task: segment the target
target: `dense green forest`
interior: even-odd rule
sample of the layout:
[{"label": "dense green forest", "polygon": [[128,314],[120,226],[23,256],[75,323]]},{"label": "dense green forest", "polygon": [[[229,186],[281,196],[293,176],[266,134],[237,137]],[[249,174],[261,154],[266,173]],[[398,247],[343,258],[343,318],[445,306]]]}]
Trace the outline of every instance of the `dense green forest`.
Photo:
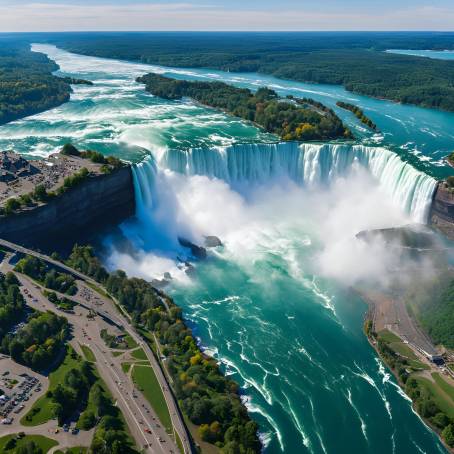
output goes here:
[{"label": "dense green forest", "polygon": [[254,93],[248,89],[235,87],[221,82],[205,82],[178,80],[151,73],[136,79],[146,85],[146,90],[159,97],[175,100],[184,97],[189,97],[205,105],[221,109],[231,114],[256,123],[268,131],[279,136],[285,140],[326,140],[344,138],[352,138],[351,133],[333,111],[325,108],[322,112],[311,107],[308,102],[303,106],[296,102],[279,99],[277,93],[267,88],[261,88]]},{"label": "dense green forest", "polygon": [[27,256],[20,260],[19,260],[15,267],[15,271],[25,274],[39,282],[48,289],[56,290],[56,291],[70,295],[73,295],[77,293],[77,287],[75,283],[75,279],[70,275],[66,273],[62,273],[58,272],[54,269],[49,269],[45,262],[33,256]]},{"label": "dense green forest", "polygon": [[365,125],[374,130],[378,129],[377,128],[377,127],[370,118],[365,115],[362,109],[361,109],[357,106],[349,103],[341,102],[343,101],[339,101],[335,104],[339,107],[350,111]]},{"label": "dense green forest", "polygon": [[203,67],[240,72],[259,72],[297,81],[345,85],[348,90],[374,97],[384,98],[400,102],[454,111],[454,62],[386,53],[385,49],[454,49],[454,33],[351,33],[333,33],[114,33],[51,35],[46,39],[72,52],[103,57],[124,59],[177,67]]},{"label": "dense green forest", "polygon": [[71,88],[68,81],[55,76],[51,73],[57,70],[58,66],[43,54],[31,52],[28,44],[21,42],[15,42],[0,40],[0,124],[30,115],[38,113],[57,106],[69,100]]},{"label": "dense green forest", "polygon": [[[182,317],[182,311],[170,298],[154,289],[147,281],[135,278],[128,278],[124,272],[120,271],[109,273],[103,268],[90,247],[75,246],[67,261],[68,265],[92,277],[105,285],[107,289],[131,315],[135,324],[155,334],[163,347],[162,352],[167,358],[167,368],[172,376],[174,392],[184,413],[194,424],[198,425],[200,435],[205,441],[217,444],[227,454],[241,453],[250,454],[260,452],[261,447],[257,434],[258,426],[249,417],[246,409],[241,402],[238,392],[238,385],[224,376],[221,372],[215,360],[204,355],[200,351],[190,329],[186,325]],[[164,299],[169,309],[164,305]]]},{"label": "dense green forest", "polygon": [[10,355],[13,360],[23,364],[35,370],[43,370],[50,366],[58,356],[58,352],[61,350],[68,335],[69,326],[65,318],[57,316],[50,312],[42,313],[36,311],[29,319],[25,326],[19,330],[14,334],[8,334],[3,337],[0,348],[0,352]]},{"label": "dense green forest", "polygon": [[25,301],[19,290],[19,282],[13,273],[9,272],[6,275],[0,274],[0,343],[8,332],[17,324],[23,320],[27,314]]}]

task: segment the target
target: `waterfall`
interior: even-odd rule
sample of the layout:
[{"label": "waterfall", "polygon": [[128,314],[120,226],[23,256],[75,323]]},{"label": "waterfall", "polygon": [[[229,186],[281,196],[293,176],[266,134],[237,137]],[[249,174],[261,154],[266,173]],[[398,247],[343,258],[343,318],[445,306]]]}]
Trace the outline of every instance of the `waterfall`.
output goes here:
[{"label": "waterfall", "polygon": [[159,166],[173,171],[189,175],[204,175],[221,179],[234,186],[246,183],[265,183],[271,179],[284,176],[303,186],[312,187],[327,185],[338,177],[346,176],[356,164],[368,170],[394,202],[416,222],[423,223],[427,221],[433,195],[437,184],[436,180],[401,160],[397,154],[384,148],[359,145],[325,144],[302,144],[291,142],[272,144],[246,144],[212,148],[198,148],[187,150],[169,149],[161,156]]},{"label": "waterfall", "polygon": [[132,167],[133,173],[133,180],[136,202],[136,213],[137,217],[142,219],[150,216],[150,210],[154,207],[154,202],[157,170],[155,160],[150,156],[140,163]]}]

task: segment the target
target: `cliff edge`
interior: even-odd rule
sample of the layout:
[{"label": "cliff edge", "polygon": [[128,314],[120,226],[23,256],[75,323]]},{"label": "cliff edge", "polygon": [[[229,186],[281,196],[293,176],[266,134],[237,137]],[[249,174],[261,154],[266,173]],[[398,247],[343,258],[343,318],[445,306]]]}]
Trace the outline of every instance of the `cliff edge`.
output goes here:
[{"label": "cliff edge", "polygon": [[41,204],[25,209],[13,214],[0,216],[0,237],[4,239],[31,247],[43,247],[51,241],[55,248],[55,244],[70,239],[78,238],[83,234],[87,236],[95,233],[98,229],[121,223],[125,219],[133,215],[135,211],[135,203],[134,190],[131,166],[125,166],[107,174],[91,175],[73,187]]},{"label": "cliff edge", "polygon": [[454,240],[454,191],[450,188],[446,182],[440,182],[437,187],[433,200],[429,217],[429,224],[436,228],[444,234],[451,240]]}]

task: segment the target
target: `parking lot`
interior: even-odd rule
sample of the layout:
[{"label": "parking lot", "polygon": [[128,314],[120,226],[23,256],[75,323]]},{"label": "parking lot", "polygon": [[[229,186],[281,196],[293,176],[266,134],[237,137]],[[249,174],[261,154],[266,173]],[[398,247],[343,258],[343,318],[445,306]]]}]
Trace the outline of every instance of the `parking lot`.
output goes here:
[{"label": "parking lot", "polygon": [[17,364],[7,357],[3,356],[0,359],[0,391],[0,422],[4,425],[10,425],[23,413],[26,408],[30,407],[33,402],[47,389],[47,378],[43,377],[23,366]]}]

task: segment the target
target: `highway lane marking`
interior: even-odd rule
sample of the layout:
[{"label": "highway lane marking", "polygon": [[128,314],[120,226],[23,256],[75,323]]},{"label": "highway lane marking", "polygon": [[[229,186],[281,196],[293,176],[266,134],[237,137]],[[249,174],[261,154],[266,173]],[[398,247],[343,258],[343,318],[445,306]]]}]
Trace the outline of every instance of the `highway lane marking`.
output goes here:
[{"label": "highway lane marking", "polygon": [[[148,445],[149,441],[145,437],[142,427],[133,413],[130,407],[122,393],[119,385],[117,383],[117,390],[121,397],[125,403],[129,411],[133,414],[133,418],[140,431],[142,435],[145,439]],[[158,439],[159,438],[155,431],[150,423],[150,429],[157,441],[157,445],[163,453],[165,452],[161,444]],[[112,371],[115,375],[119,383],[121,382],[120,377],[112,366],[108,365],[108,369]],[[137,404],[133,398],[131,401],[136,406],[140,413],[144,421],[147,419],[142,413],[140,408]],[[95,343],[92,344],[100,351],[100,355],[101,355],[105,361],[106,359],[99,346]],[[134,385],[133,388],[134,393]],[[88,345],[90,344],[85,344]]]}]

